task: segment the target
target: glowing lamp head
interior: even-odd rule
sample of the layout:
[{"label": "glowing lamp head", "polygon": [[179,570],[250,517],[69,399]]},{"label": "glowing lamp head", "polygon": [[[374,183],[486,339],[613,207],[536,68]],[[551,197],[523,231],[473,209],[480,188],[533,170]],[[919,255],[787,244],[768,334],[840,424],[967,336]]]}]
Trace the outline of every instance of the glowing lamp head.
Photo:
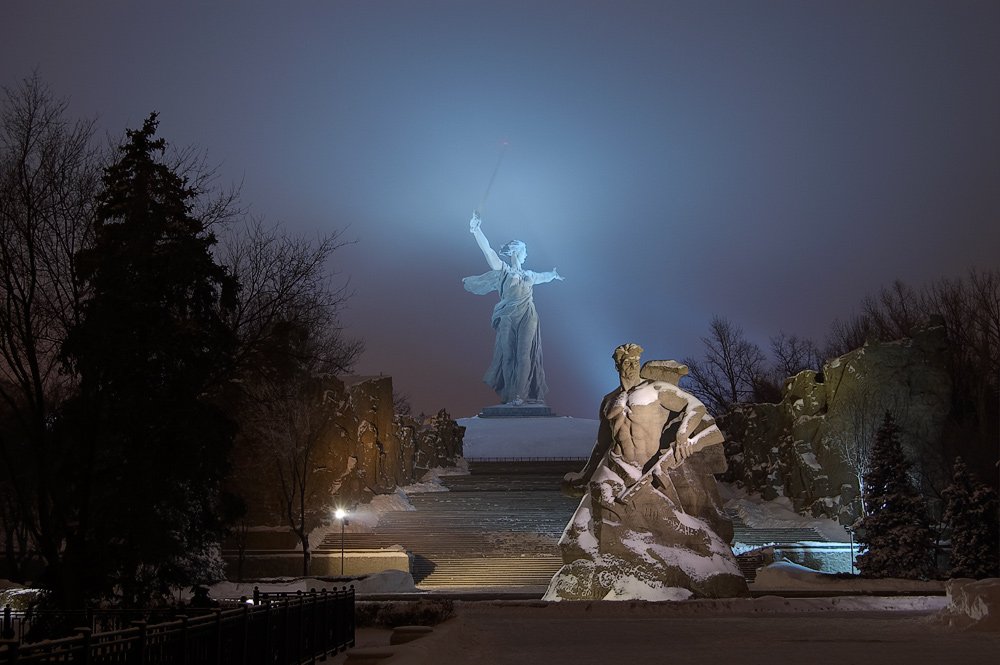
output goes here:
[{"label": "glowing lamp head", "polygon": [[338,520],[343,520],[347,516],[347,512],[343,509],[337,508],[334,513],[335,518]]}]

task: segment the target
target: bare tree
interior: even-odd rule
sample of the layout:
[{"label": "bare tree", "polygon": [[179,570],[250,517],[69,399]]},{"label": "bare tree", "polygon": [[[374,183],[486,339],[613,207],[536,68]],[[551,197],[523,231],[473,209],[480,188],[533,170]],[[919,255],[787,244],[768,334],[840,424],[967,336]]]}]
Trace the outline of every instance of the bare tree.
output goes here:
[{"label": "bare tree", "polygon": [[761,391],[761,385],[768,380],[766,373],[766,357],[757,345],[745,339],[742,328],[722,317],[714,316],[710,325],[710,336],[702,338],[707,354],[702,362],[688,357],[684,362],[688,366],[692,392],[717,413],[727,412],[734,404],[752,401]]},{"label": "bare tree", "polygon": [[866,385],[855,392],[841,405],[839,410],[846,415],[846,421],[838,430],[838,435],[827,442],[831,449],[835,451],[852,471],[857,481],[863,516],[869,514],[864,502],[865,490],[865,479],[870,470],[872,448],[878,431],[887,413],[895,420],[904,420],[906,415],[906,404],[898,394],[886,394]]},{"label": "bare tree", "polygon": [[333,254],[350,242],[342,239],[342,231],[336,231],[312,241],[287,234],[280,225],[266,226],[260,219],[251,219],[242,228],[231,228],[223,240],[221,259],[240,283],[240,291],[231,322],[239,341],[238,366],[251,371],[261,356],[273,351],[271,340],[277,330],[290,324],[308,332],[311,342],[308,352],[315,355],[308,360],[320,373],[340,373],[348,370],[363,352],[363,342],[347,337],[339,320],[340,314],[352,294],[347,283],[340,285],[334,284],[337,274],[330,266]]},{"label": "bare tree", "polygon": [[1000,272],[995,269],[982,271],[971,270],[965,278],[943,279],[920,289],[914,289],[899,281],[864,300],[861,313],[846,322],[835,322],[828,340],[826,357],[840,356],[870,341],[889,341],[910,335],[917,326],[931,322],[944,324],[949,342],[946,351],[953,390],[951,425],[945,433],[951,439],[944,444],[955,448],[976,468],[992,464],[987,453],[1000,434]]},{"label": "bare tree", "polygon": [[331,479],[323,476],[331,471],[316,464],[316,455],[319,445],[328,435],[334,424],[335,404],[323,389],[321,379],[313,378],[306,372],[296,372],[296,376],[262,378],[251,389],[256,407],[250,427],[255,447],[263,452],[270,462],[269,471],[262,474],[276,491],[278,509],[286,523],[300,540],[303,554],[303,576],[309,575],[311,555],[309,534],[323,519],[323,494],[331,485]]},{"label": "bare tree", "polygon": [[253,218],[245,227],[229,229],[221,256],[242,285],[231,323],[238,339],[237,374],[241,390],[234,407],[245,427],[244,438],[235,455],[261,455],[270,462],[261,473],[275,489],[280,514],[302,544],[304,574],[308,574],[310,557],[308,533],[322,521],[322,495],[330,486],[321,480],[325,470],[315,464],[315,451],[332,425],[335,405],[328,399],[324,386],[327,377],[349,371],[363,349],[362,341],[348,338],[338,319],[351,294],[347,284],[335,285],[336,273],[331,270],[332,254],[347,244],[338,231],[312,241],[288,235],[279,225],[267,226]]},{"label": "bare tree", "polygon": [[67,464],[50,425],[63,399],[74,388],[74,376],[60,372],[60,348],[69,328],[76,323],[85,288],[75,269],[74,255],[93,241],[94,195],[99,183],[100,156],[92,146],[93,122],[66,120],[67,102],[55,99],[37,77],[30,77],[12,89],[5,89],[0,118],[0,406],[7,426],[0,435],[0,482],[8,485],[6,517],[24,521],[15,527],[28,534],[50,566],[59,565],[67,525],[74,519],[59,499],[64,487],[57,479],[61,465]]},{"label": "bare tree", "polygon": [[398,416],[408,416],[412,415],[412,407],[409,396],[408,394],[393,390],[393,413]]},{"label": "bare tree", "polygon": [[773,368],[777,375],[782,379],[793,376],[806,369],[818,369],[821,363],[819,351],[811,340],[780,332],[778,336],[770,338],[771,348],[774,358]]},{"label": "bare tree", "polygon": [[861,347],[866,343],[874,339],[873,325],[866,315],[856,315],[846,320],[835,319],[831,325],[831,330],[827,336],[823,356],[827,358],[835,358]]},{"label": "bare tree", "polygon": [[928,299],[926,294],[919,293],[898,279],[889,287],[881,289],[876,297],[867,296],[863,304],[863,310],[875,337],[880,340],[888,340],[899,339],[910,335],[915,328],[926,323],[928,315]]}]

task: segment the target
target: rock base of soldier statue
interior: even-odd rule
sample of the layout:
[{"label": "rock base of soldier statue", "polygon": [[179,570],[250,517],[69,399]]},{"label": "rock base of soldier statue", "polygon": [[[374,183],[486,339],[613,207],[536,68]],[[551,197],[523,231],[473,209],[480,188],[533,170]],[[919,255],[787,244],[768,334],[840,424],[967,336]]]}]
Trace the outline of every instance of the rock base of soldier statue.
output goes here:
[{"label": "rock base of soldier statue", "polygon": [[610,494],[600,491],[611,487],[595,476],[592,493],[586,494],[559,542],[565,564],[553,578],[545,595],[544,600],[681,600],[689,598],[749,597],[749,590],[730,547],[706,521],[677,509],[671,498],[658,488],[647,486],[624,503],[617,503]]},{"label": "rock base of soldier statue", "polygon": [[557,415],[546,404],[539,402],[525,403],[517,405],[513,404],[502,404],[486,407],[481,410],[478,415],[482,418],[514,418],[537,417],[554,417]]}]

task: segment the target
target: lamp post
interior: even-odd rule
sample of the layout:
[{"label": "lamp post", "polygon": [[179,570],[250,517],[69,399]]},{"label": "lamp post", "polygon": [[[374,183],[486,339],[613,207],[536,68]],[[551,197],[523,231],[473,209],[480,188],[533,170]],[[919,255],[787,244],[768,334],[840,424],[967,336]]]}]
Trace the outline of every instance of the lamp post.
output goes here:
[{"label": "lamp post", "polygon": [[342,578],[344,575],[344,540],[345,528],[347,521],[347,512],[341,508],[336,508],[334,515],[341,523],[341,568],[340,573]]},{"label": "lamp post", "polygon": [[844,525],[843,528],[849,533],[850,537],[850,546],[851,568],[851,574],[853,575],[855,571],[854,542],[854,536],[856,527],[856,523],[851,525]]}]

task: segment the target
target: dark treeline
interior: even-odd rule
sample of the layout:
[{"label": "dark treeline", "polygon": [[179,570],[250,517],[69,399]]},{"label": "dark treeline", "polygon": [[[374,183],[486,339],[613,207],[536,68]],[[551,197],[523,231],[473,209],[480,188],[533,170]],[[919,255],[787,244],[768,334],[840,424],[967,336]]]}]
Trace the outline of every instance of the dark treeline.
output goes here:
[{"label": "dark treeline", "polygon": [[97,148],[93,122],[67,119],[66,103],[55,98],[36,77],[5,91],[0,110],[0,528],[9,576],[23,580],[33,569],[43,571],[34,581],[48,590],[47,602],[66,609],[101,601],[136,606],[163,601],[176,588],[221,578],[220,538],[243,510],[239,499],[226,493],[223,484],[238,423],[258,424],[255,437],[275,437],[275,459],[294,458],[311,435],[308,426],[293,435],[261,426],[261,403],[293,412],[303,404],[322,403],[322,392],[311,377],[347,371],[363,349],[344,334],[338,316],[350,293],[334,282],[330,258],[344,244],[339,231],[310,241],[288,236],[281,227],[250,218],[238,205],[238,191],[213,188],[214,174],[195,151],[174,151],[158,136],[155,113],[110,149]]},{"label": "dark treeline", "polygon": [[[907,338],[922,326],[943,326],[948,340],[944,359],[951,384],[951,403],[940,440],[922,441],[920,451],[908,460],[897,440],[891,405],[880,406],[877,400],[853,409],[852,429],[833,442],[859,481],[862,519],[857,523],[859,542],[870,551],[857,562],[865,576],[924,578],[938,574],[935,553],[943,541],[950,541],[951,566],[946,572],[953,576],[982,577],[998,573],[997,460],[1000,428],[1000,270],[972,270],[961,278],[940,280],[917,290],[898,280],[863,300],[856,316],[833,323],[822,349],[811,341],[782,333],[771,339],[770,355],[746,338],[740,326],[718,315],[712,320],[703,359],[684,359],[690,370],[687,387],[722,417],[741,404],[779,402],[786,379],[807,368],[822,373],[824,362],[871,344]],[[867,418],[880,408],[890,408],[880,430]],[[861,396],[878,394],[878,386],[870,386]]]},{"label": "dark treeline", "polygon": [[979,407],[978,411],[995,396],[1000,375],[1000,270],[971,270],[967,276],[955,280],[943,279],[921,289],[915,289],[898,280],[862,301],[858,314],[849,319],[834,321],[822,347],[811,340],[782,332],[770,339],[770,357],[759,345],[747,340],[740,326],[719,315],[712,319],[708,336],[704,337],[705,355],[702,359],[687,358],[692,390],[717,412],[726,412],[732,404],[774,401],[780,399],[783,380],[805,369],[821,370],[822,363],[873,342],[891,341],[909,336],[917,327],[939,322],[946,326],[949,340],[949,360],[957,387],[956,394],[964,404],[971,398]]},{"label": "dark treeline", "polygon": [[810,340],[784,334],[771,338],[771,357],[756,344],[746,339],[741,327],[724,318],[715,316],[710,325],[710,334],[703,339],[706,354],[702,359],[688,358],[690,389],[715,412],[723,415],[735,404],[779,401],[785,379],[804,369],[822,370],[822,361],[834,358],[870,343],[897,340],[908,336],[918,327],[931,324],[944,324],[949,341],[947,361],[953,388],[951,426],[946,433],[952,440],[943,444],[950,449],[986,449],[998,440],[997,420],[1000,392],[1000,270],[973,270],[959,279],[942,279],[918,290],[898,281],[863,300],[858,314],[847,320],[835,320],[822,348]]}]

